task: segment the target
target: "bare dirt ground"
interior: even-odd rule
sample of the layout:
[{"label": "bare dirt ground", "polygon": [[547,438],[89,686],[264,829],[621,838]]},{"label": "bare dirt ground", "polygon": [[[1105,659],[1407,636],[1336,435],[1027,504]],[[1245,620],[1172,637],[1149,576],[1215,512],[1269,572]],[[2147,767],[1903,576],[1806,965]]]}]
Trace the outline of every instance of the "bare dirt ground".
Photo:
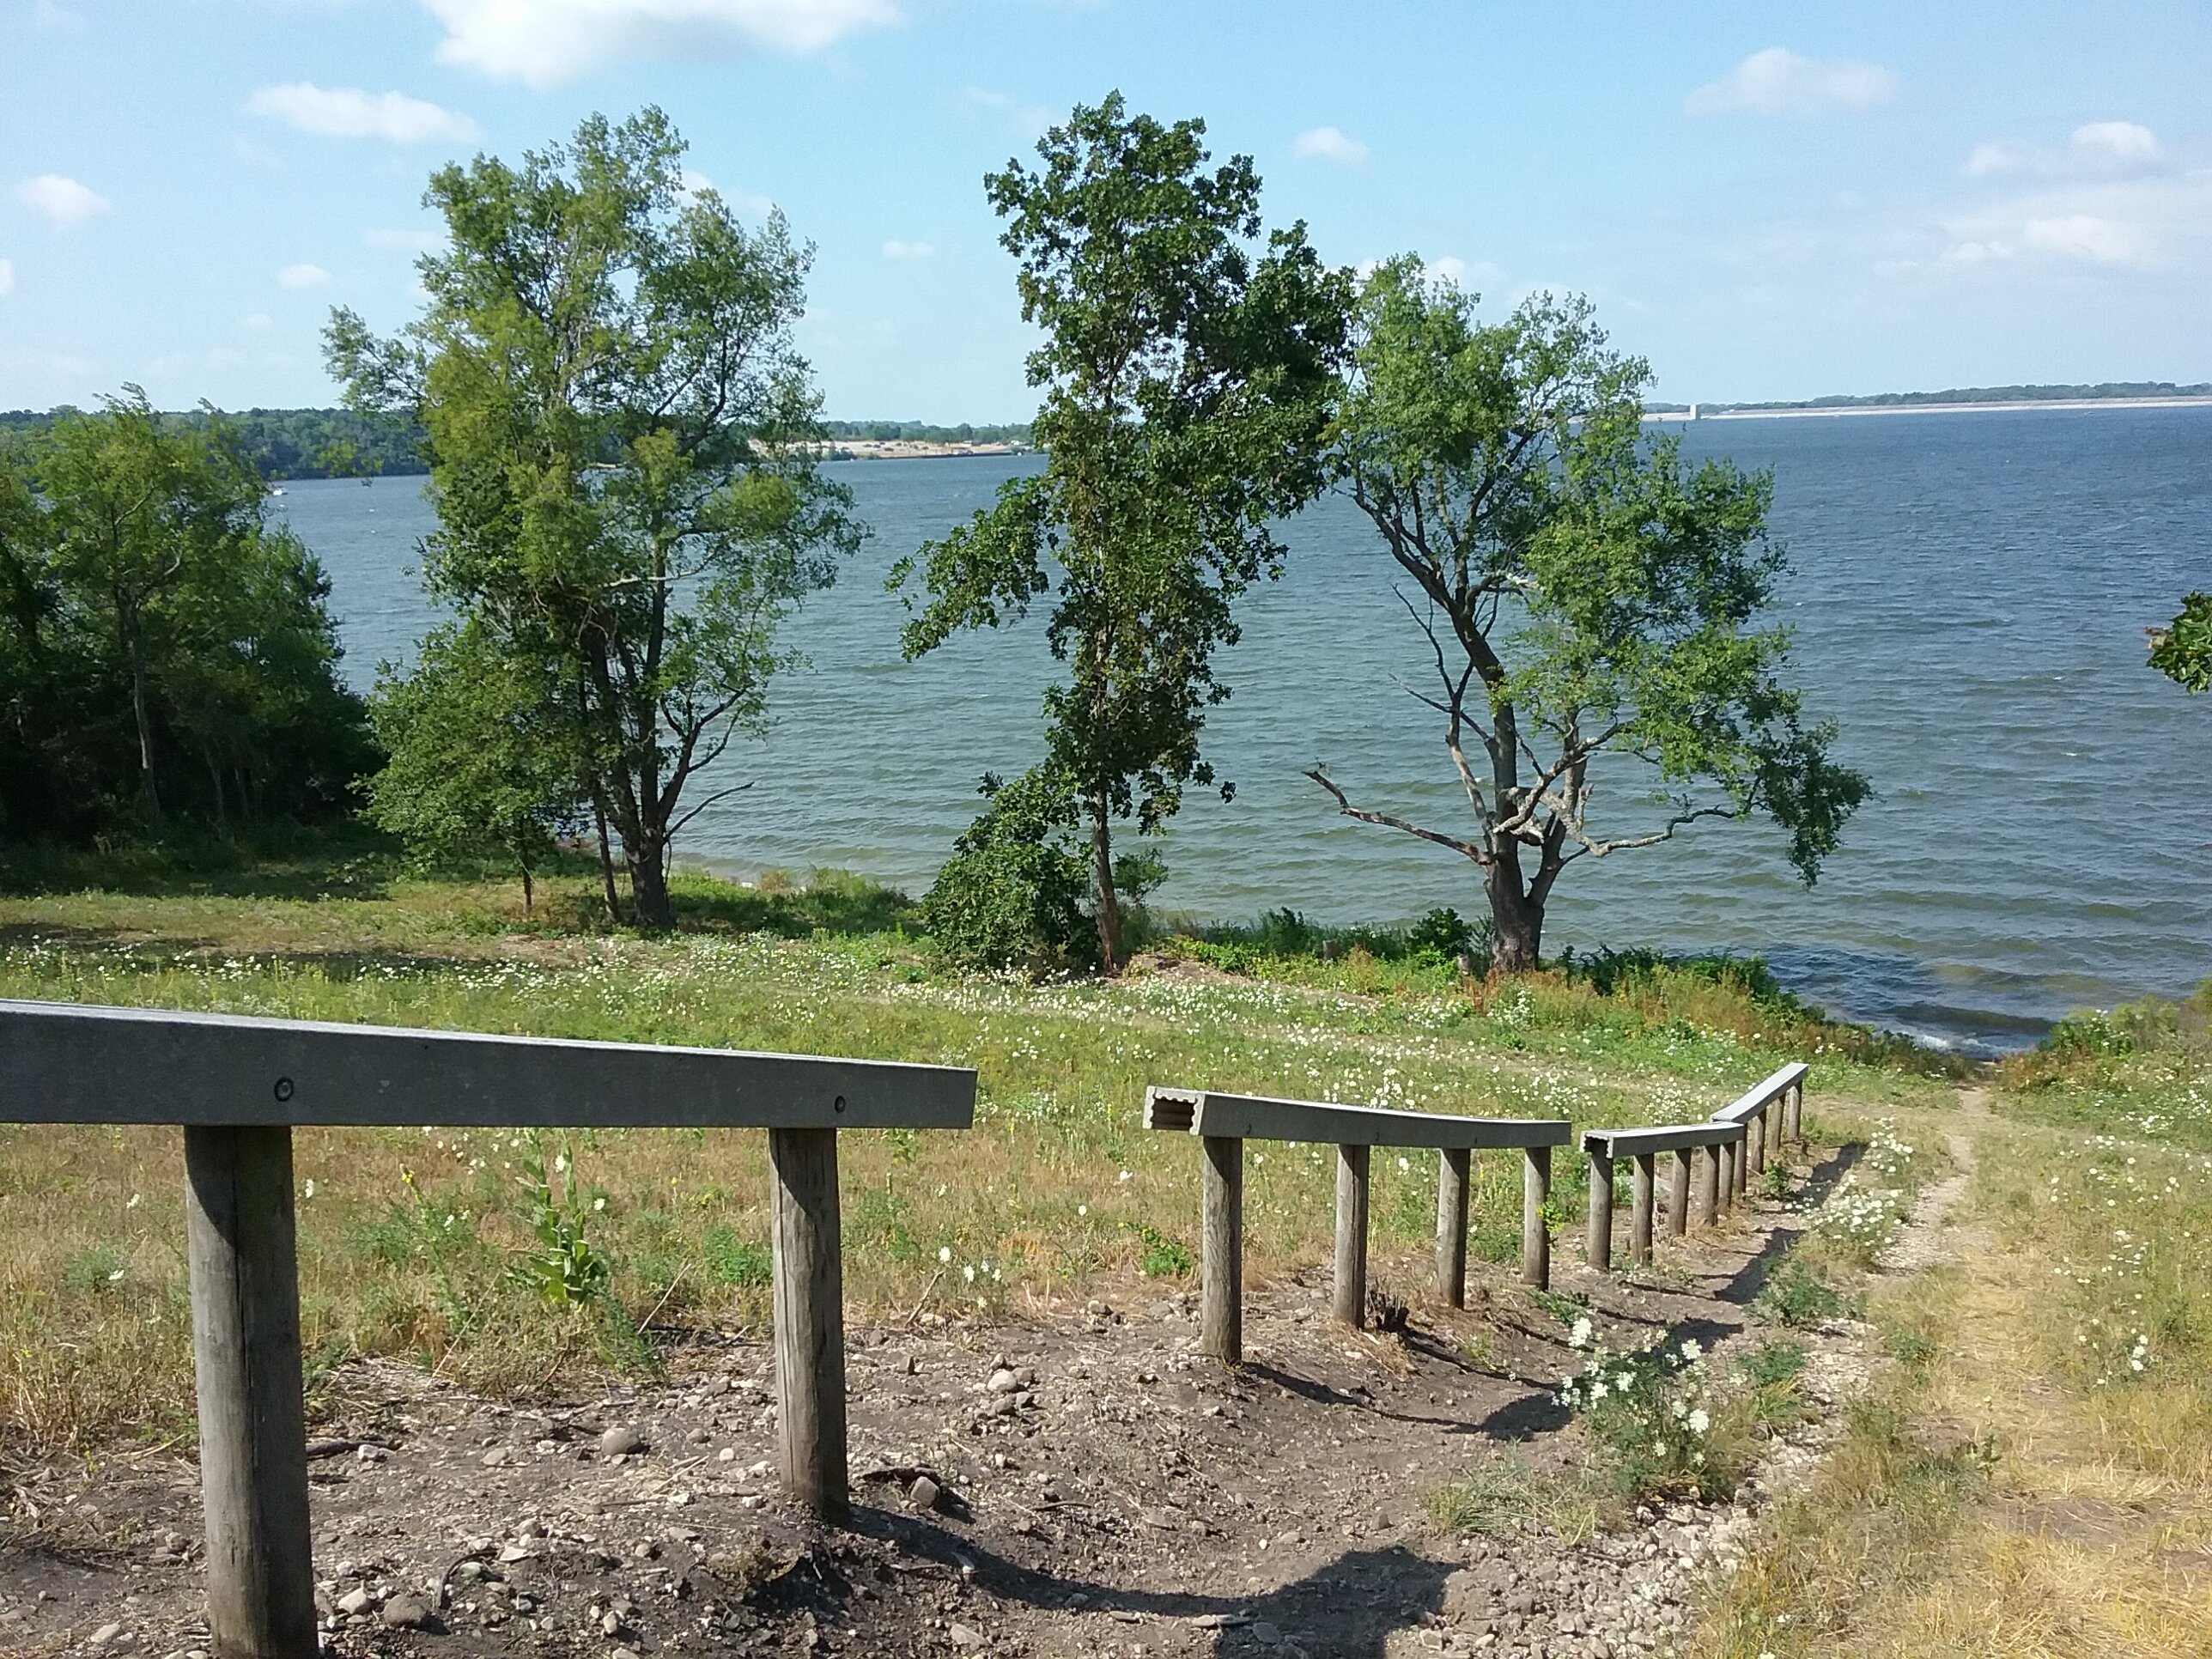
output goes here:
[{"label": "bare dirt ground", "polygon": [[[1808,1392],[1817,1415],[1796,1449],[1782,1445],[1729,1505],[1639,1511],[1635,1526],[1571,1545],[1551,1534],[1439,1534],[1421,1506],[1436,1486],[1511,1457],[1540,1472],[1565,1468],[1577,1444],[1552,1389],[1580,1364],[1559,1320],[1512,1285],[1510,1268],[1474,1267],[1464,1313],[1441,1306],[1411,1260],[1379,1265],[1377,1284],[1411,1304],[1402,1333],[1352,1333],[1328,1321],[1325,1276],[1279,1284],[1247,1297],[1248,1365],[1233,1374],[1200,1357],[1191,1297],[1088,1303],[1020,1325],[916,1322],[851,1332],[848,1353],[855,1515],[851,1530],[822,1529],[782,1502],[770,1471],[775,1426],[767,1350],[757,1340],[710,1340],[674,1355],[672,1386],[526,1410],[491,1403],[392,1364],[349,1367],[312,1433],[317,1567],[331,1649],[345,1656],[724,1654],[1176,1656],[1285,1659],[1473,1653],[1542,1656],[1664,1653],[1677,1646],[1702,1574],[1727,1568],[1771,1486],[1811,1460],[1837,1401],[1856,1385],[1859,1334],[1843,1326],[1815,1336]],[[171,1449],[0,1470],[0,1653],[188,1656],[204,1651],[196,1466]],[[1790,1205],[1753,1201],[1714,1232],[1662,1248],[1652,1271],[1603,1276],[1560,1259],[1553,1290],[1583,1302],[1616,1348],[1668,1326],[1727,1357],[1771,1263],[1839,1172],[1840,1158],[1817,1153]]]}]

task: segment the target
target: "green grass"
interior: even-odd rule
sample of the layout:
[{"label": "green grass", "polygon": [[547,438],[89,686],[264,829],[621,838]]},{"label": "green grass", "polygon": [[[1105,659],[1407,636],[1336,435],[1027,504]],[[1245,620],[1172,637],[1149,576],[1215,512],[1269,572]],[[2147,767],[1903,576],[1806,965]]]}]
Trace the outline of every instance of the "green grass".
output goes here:
[{"label": "green grass", "polygon": [[[990,1320],[1054,1299],[1189,1271],[1198,1212],[1196,1163],[1186,1138],[1145,1133],[1139,1112],[1146,1084],[1174,1082],[1446,1111],[1569,1117],[1585,1126],[1702,1115],[1787,1058],[1810,1054],[1814,1097],[1873,1108],[1948,1099],[1939,1079],[1869,1059],[1844,1029],[1778,1025],[1746,994],[1698,975],[1643,976],[1610,994],[1561,974],[1500,986],[1369,981],[1359,962],[1310,960],[1285,978],[1172,965],[1115,981],[1030,982],[939,975],[902,899],[854,878],[823,873],[744,886],[687,872],[674,884],[681,928],[654,938],[607,928],[588,866],[550,877],[530,917],[509,880],[413,873],[376,844],[333,838],[290,851],[119,856],[112,872],[87,859],[13,860],[0,905],[0,994],[349,1021],[879,1057],[975,1066],[981,1075],[977,1127],[967,1134],[861,1132],[842,1137],[848,1288],[860,1311]],[[405,1355],[478,1388],[520,1394],[652,1362],[647,1342],[687,1327],[756,1328],[765,1317],[766,1172],[761,1136],[744,1132],[586,1133],[574,1139],[577,1178],[604,1205],[580,1220],[604,1283],[580,1302],[552,1297],[526,1264],[551,1252],[525,1165],[558,1149],[507,1131],[302,1131],[297,1138],[304,1322],[322,1364],[366,1352]],[[190,1390],[174,1134],[162,1130],[0,1127],[0,1436],[48,1447],[171,1429]],[[1247,1258],[1256,1279],[1322,1263],[1331,1236],[1332,1149],[1270,1145],[1247,1156]],[[1377,1157],[1372,1200],[1377,1272],[1418,1287],[1435,1213],[1432,1156]],[[1506,1261],[1518,1248],[1521,1174],[1516,1157],[1478,1157],[1470,1195],[1476,1255]],[[1559,1162],[1555,1207],[1571,1216],[1583,1203],[1580,1159]]]}]

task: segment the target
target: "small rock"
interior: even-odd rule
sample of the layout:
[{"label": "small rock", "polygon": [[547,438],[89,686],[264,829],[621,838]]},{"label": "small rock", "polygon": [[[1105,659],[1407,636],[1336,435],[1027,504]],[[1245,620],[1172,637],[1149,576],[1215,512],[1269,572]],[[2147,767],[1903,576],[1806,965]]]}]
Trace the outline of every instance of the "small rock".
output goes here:
[{"label": "small rock", "polygon": [[122,1635],[124,1627],[120,1623],[111,1622],[101,1626],[93,1632],[89,1639],[90,1645],[96,1647],[106,1647]]},{"label": "small rock", "polygon": [[981,1631],[963,1623],[955,1622],[951,1627],[949,1635],[955,1646],[963,1651],[973,1651],[987,1646],[988,1638]]},{"label": "small rock", "polygon": [[480,1461],[484,1467],[495,1468],[502,1466],[509,1462],[510,1455],[506,1448],[495,1448],[483,1453]]},{"label": "small rock", "polygon": [[908,1499],[910,1507],[918,1512],[925,1512],[933,1510],[940,1500],[942,1490],[939,1483],[925,1474],[917,1477],[908,1488]]},{"label": "small rock", "polygon": [[429,1630],[434,1628],[435,1621],[432,1610],[424,1598],[410,1592],[403,1592],[386,1601],[380,1613],[382,1622],[386,1628]]},{"label": "small rock", "polygon": [[717,1455],[718,1461],[725,1463],[735,1462],[738,1455],[735,1447],[725,1446]]},{"label": "small rock", "polygon": [[988,1389],[994,1395],[1010,1395],[1020,1388],[1015,1371],[1003,1367],[994,1371],[988,1380]]},{"label": "small rock", "polygon": [[647,1443],[641,1433],[635,1428],[628,1425],[617,1425],[608,1429],[599,1437],[599,1449],[602,1455],[609,1456],[633,1455],[647,1449]]},{"label": "small rock", "polygon": [[374,1598],[366,1588],[357,1586],[338,1599],[337,1606],[339,1612],[348,1615],[359,1614],[368,1610],[374,1604]]}]

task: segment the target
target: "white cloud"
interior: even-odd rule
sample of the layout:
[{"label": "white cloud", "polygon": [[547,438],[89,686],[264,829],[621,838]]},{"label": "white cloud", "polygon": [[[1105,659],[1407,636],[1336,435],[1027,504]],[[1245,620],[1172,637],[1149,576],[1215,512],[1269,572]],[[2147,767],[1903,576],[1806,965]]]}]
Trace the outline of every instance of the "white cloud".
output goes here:
[{"label": "white cloud", "polygon": [[1968,266],[2009,258],[2014,251],[2009,244],[1995,240],[1967,240],[1954,245],[1939,256],[1937,264],[1948,266]]},{"label": "white cloud", "polygon": [[304,82],[259,88],[244,106],[248,112],[282,121],[301,131],[325,137],[381,139],[396,143],[411,143],[430,139],[466,140],[478,131],[469,118],[394,90],[375,94],[358,88],[325,88]]},{"label": "white cloud", "polygon": [[2075,129],[2070,137],[2076,152],[2111,162],[2134,163],[2148,161],[2158,158],[2161,147],[2155,135],[2147,126],[2128,121],[2106,121],[2086,124]]},{"label": "white cloud", "polygon": [[895,239],[884,241],[882,251],[884,257],[896,261],[908,261],[925,259],[932,256],[935,251],[933,246],[927,241],[917,240],[903,240]]},{"label": "white cloud", "polygon": [[573,79],[611,60],[640,56],[686,56],[749,46],[804,53],[823,50],[855,32],[896,22],[900,14],[893,0],[422,0],[447,30],[436,52],[440,61],[472,68],[497,78],[520,80],[540,88]]},{"label": "white cloud", "polygon": [[12,261],[0,258],[0,298],[3,298],[12,293],[15,285],[15,274]]},{"label": "white cloud", "polygon": [[2122,221],[2085,212],[2030,219],[2024,228],[2027,245],[2042,250],[2065,254],[2101,264],[2131,264],[2142,262],[2148,252],[2147,240],[2138,227]]},{"label": "white cloud", "polygon": [[1692,91],[1686,101],[1686,112],[1696,117],[1739,112],[1773,116],[1813,116],[1836,112],[1862,112],[1897,97],[1899,83],[1895,73],[1881,66],[1849,59],[1815,60],[1777,46],[1753,53],[1722,78]]},{"label": "white cloud", "polygon": [[1966,176],[1976,178],[1987,177],[2018,171],[2028,165],[2030,159],[2026,154],[2012,147],[1995,143],[1984,143],[1975,146],[1961,168]]},{"label": "white cloud", "polygon": [[276,273],[276,279],[280,286],[291,289],[305,289],[326,286],[332,281],[331,272],[313,263],[302,262],[286,265]]},{"label": "white cloud", "polygon": [[58,174],[45,173],[23,181],[15,191],[16,199],[45,216],[57,228],[76,228],[101,215],[112,211],[112,204],[81,182]]},{"label": "white cloud", "polygon": [[1293,153],[1299,157],[1319,159],[1346,166],[1363,166],[1370,157],[1366,144],[1352,138],[1333,125],[1310,129],[1297,135],[1293,143]]}]

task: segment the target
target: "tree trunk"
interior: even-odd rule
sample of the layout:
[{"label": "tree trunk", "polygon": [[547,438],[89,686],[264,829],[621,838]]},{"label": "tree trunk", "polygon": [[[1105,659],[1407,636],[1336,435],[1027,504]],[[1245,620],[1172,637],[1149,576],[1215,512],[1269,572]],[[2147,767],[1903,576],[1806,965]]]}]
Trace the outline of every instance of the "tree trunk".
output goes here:
[{"label": "tree trunk", "polygon": [[604,793],[595,789],[593,798],[599,855],[603,883],[604,896],[611,925],[620,926],[622,918],[612,860]]},{"label": "tree trunk", "polygon": [[527,861],[521,861],[520,865],[521,879],[525,895],[526,907],[526,918],[534,914],[534,890],[532,872]]},{"label": "tree trunk", "polygon": [[665,843],[649,836],[642,836],[639,845],[627,849],[630,872],[634,918],[640,927],[665,928],[672,926],[672,913],[666,887],[666,851]]},{"label": "tree trunk", "polygon": [[145,666],[135,641],[131,651],[133,708],[140,747],[143,788],[153,835],[159,840],[165,833],[164,819],[155,781],[153,738]]},{"label": "tree trunk", "polygon": [[1121,915],[1113,874],[1109,823],[1106,800],[1102,793],[1091,804],[1091,840],[1097,927],[1103,972],[1109,976],[1117,974],[1121,964]]},{"label": "tree trunk", "polygon": [[1492,969],[1501,975],[1534,971],[1540,965],[1540,950],[1544,916],[1544,897],[1524,890],[1517,847],[1504,846],[1485,874],[1493,925]]}]

